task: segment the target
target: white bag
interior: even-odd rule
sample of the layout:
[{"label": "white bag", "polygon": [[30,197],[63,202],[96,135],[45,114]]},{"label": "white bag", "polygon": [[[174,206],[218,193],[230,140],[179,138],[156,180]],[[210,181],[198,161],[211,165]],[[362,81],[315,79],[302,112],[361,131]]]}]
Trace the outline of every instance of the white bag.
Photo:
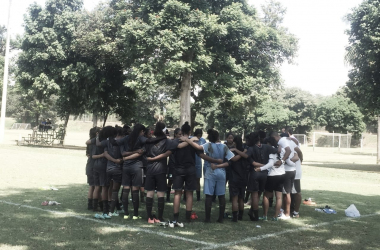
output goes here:
[{"label": "white bag", "polygon": [[346,216],[348,217],[352,217],[357,218],[355,217],[360,217],[360,213],[359,212],[354,204],[351,204],[345,211]]}]

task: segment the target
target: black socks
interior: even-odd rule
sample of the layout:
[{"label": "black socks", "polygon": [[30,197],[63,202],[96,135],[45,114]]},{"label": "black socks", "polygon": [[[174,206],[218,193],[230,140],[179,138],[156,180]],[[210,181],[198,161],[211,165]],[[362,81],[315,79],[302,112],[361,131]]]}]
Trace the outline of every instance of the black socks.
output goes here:
[{"label": "black socks", "polygon": [[117,201],[118,201],[118,189],[117,191],[113,191],[112,194],[112,199],[110,207],[110,212],[113,213],[115,209]]},{"label": "black socks", "polygon": [[174,221],[178,222],[179,214],[180,213],[174,213]]},{"label": "black socks", "polygon": [[163,221],[163,216],[165,201],[164,202],[164,197],[160,197],[159,199],[158,197],[158,220]]},{"label": "black socks", "polygon": [[192,211],[187,211],[186,209],[186,220],[189,224],[191,221],[191,215]]},{"label": "black socks", "polygon": [[97,212],[98,208],[98,199],[93,199],[93,211],[96,212]]},{"label": "black socks", "polygon": [[138,216],[139,202],[139,190],[136,190],[132,191],[132,198],[134,210],[134,216]]},{"label": "black socks", "polygon": [[234,211],[232,212],[233,216],[232,222],[233,220],[233,222],[237,222],[238,220],[238,211]]},{"label": "black socks", "polygon": [[217,222],[222,223],[223,223],[224,216],[225,210],[225,195],[220,195],[222,196],[218,196],[219,202],[219,218],[218,218]]},{"label": "black socks", "polygon": [[109,207],[108,200],[103,200],[103,214],[108,214],[109,212]]},{"label": "black socks", "polygon": [[200,201],[200,191],[196,191],[197,199],[197,201]]},{"label": "black socks", "polygon": [[88,210],[93,210],[93,199],[88,198]]},{"label": "black socks", "polygon": [[254,220],[254,221],[258,221],[259,219],[259,210],[253,210]]},{"label": "black socks", "polygon": [[128,206],[129,202],[128,200],[130,189],[123,189],[122,197],[122,201],[124,213],[125,215],[129,215]]},{"label": "black socks", "polygon": [[205,204],[205,222],[207,223],[211,222],[211,216],[212,200],[212,196],[210,195],[206,195]]},{"label": "black socks", "polygon": [[148,218],[152,219],[151,220],[153,219],[152,212],[153,202],[153,198],[146,197],[146,209]]},{"label": "black socks", "polygon": [[242,220],[243,216],[244,210],[239,210],[238,215],[238,220]]},{"label": "black socks", "polygon": [[168,186],[167,188],[166,195],[166,201],[169,202],[170,202],[170,199],[171,187]]}]

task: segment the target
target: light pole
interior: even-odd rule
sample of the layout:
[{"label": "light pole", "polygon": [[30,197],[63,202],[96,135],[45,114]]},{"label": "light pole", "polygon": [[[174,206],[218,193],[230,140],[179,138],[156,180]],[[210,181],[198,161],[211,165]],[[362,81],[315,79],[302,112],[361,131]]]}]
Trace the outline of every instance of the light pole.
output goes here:
[{"label": "light pole", "polygon": [[5,127],[5,119],[6,107],[7,95],[8,77],[9,69],[8,71],[9,63],[9,55],[10,35],[10,24],[11,4],[12,0],[9,0],[8,18],[7,25],[7,29],[6,48],[5,55],[4,72],[3,85],[2,100],[1,111],[0,132],[0,143],[3,143],[4,139]]}]

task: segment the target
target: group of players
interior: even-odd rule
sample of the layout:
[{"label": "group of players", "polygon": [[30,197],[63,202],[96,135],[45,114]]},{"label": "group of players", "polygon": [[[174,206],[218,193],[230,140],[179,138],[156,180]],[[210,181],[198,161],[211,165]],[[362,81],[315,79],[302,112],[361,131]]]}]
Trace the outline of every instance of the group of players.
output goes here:
[{"label": "group of players", "polygon": [[[168,222],[168,227],[185,226],[179,219],[180,202],[183,194],[186,204],[186,221],[190,222],[198,216],[192,211],[193,201],[193,192],[196,191],[198,202],[200,198],[200,180],[204,174],[203,191],[205,195],[205,222],[211,222],[212,201],[218,196],[219,206],[219,217],[217,222],[222,223],[226,215],[225,210],[226,204],[225,195],[227,181],[232,205],[232,221],[236,222],[243,219],[244,199],[250,197],[251,207],[248,214],[251,221],[268,220],[268,211],[273,201],[273,193],[276,198],[275,212],[271,220],[298,218],[301,199],[301,188],[300,188],[302,152],[290,129],[280,135],[276,132],[270,133],[268,138],[263,130],[246,135],[244,144],[241,137],[229,134],[225,143],[221,144],[218,131],[211,129],[207,131],[208,143],[202,136],[202,129],[197,129],[191,137],[191,127],[187,122],[174,131],[174,138],[169,138],[165,124],[158,121],[153,132],[141,124],[137,124],[131,129],[127,126],[96,128],[90,130],[90,139],[86,142],[88,159],[86,167],[87,180],[89,185],[88,200],[88,209],[103,212],[94,217],[105,220],[124,212],[124,219],[143,219],[139,214],[140,201],[145,202],[148,224],[164,223],[165,193],[169,202],[171,190],[174,190],[173,213],[173,220]],[[152,213],[154,193],[157,193],[157,216]],[[133,215],[129,215],[129,195],[130,191],[132,195]],[[259,201],[262,194],[263,215],[259,218]],[[119,203],[119,195],[121,186],[121,194]]]}]

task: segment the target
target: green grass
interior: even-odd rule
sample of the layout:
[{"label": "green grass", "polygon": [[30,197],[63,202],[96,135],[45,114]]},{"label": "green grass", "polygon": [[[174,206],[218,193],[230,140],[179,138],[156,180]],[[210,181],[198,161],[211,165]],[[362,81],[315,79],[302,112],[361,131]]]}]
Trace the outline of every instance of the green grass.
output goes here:
[{"label": "green grass", "polygon": [[[247,219],[248,207],[245,211],[244,221],[237,223],[227,221],[223,224],[204,224],[204,196],[201,202],[195,202],[194,208],[200,219],[182,228],[169,229],[146,224],[145,203],[139,208],[144,220],[139,221],[125,220],[121,218],[112,218],[109,222],[141,229],[150,229],[151,233],[142,232],[128,228],[102,224],[91,220],[83,220],[70,216],[51,213],[23,207],[0,203],[0,248],[2,249],[194,249],[208,246],[161,236],[154,233],[162,233],[210,243],[221,244],[257,236],[297,229],[305,226],[345,219],[344,210],[351,204],[355,204],[362,215],[371,214],[380,212],[380,199],[378,192],[380,185],[380,167],[370,164],[375,162],[375,156],[365,154],[359,155],[344,153],[332,153],[327,148],[312,152],[312,148],[303,148],[305,156],[305,163],[303,167],[302,192],[304,198],[311,198],[317,202],[317,207],[328,205],[337,210],[337,215],[329,215],[316,212],[313,207],[301,205],[301,217],[290,221],[253,223]],[[64,212],[91,219],[94,213],[86,210],[87,190],[85,171],[86,156],[84,151],[47,148],[20,147],[11,145],[1,145],[0,149],[2,161],[0,173],[0,200],[45,209]],[[380,215],[349,221],[344,221],[306,230],[289,232],[278,236],[229,245],[219,249],[261,249],[265,248],[276,249],[377,249]],[[51,207],[40,206],[43,200],[55,200],[63,204]],[[172,219],[172,203],[166,203],[164,218]],[[212,221],[217,220],[218,204],[213,204]],[[41,190],[45,186],[56,186],[59,191]],[[180,218],[184,220],[185,206],[181,203]],[[231,212],[231,204],[227,202],[227,211]],[[255,226],[260,224],[261,228]]]}]

